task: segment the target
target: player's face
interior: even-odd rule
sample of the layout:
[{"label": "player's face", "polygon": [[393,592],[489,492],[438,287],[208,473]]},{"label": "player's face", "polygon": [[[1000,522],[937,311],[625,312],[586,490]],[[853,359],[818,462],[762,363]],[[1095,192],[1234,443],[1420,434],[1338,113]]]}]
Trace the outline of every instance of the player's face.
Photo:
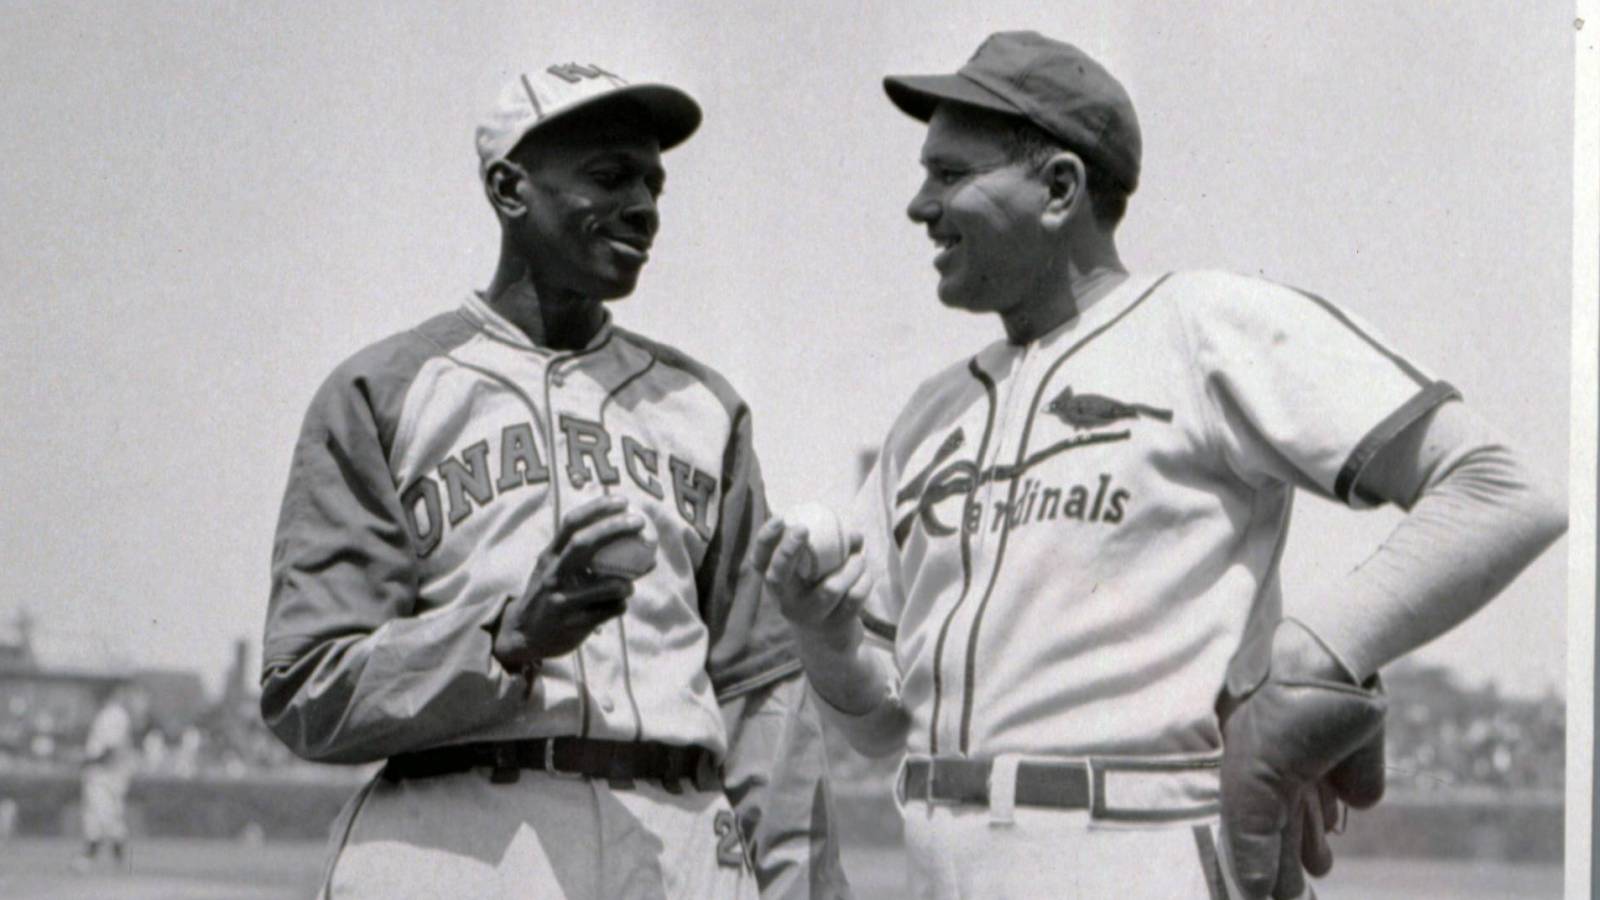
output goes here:
[{"label": "player's face", "polygon": [[512,229],[540,295],[605,299],[624,297],[632,292],[659,226],[657,204],[665,179],[658,142],[642,125],[628,120],[591,118],[564,125],[516,154],[528,175],[520,193],[528,211]]},{"label": "player's face", "polygon": [[1026,162],[1009,162],[999,118],[958,105],[941,103],[931,118],[922,151],[925,180],[906,211],[914,223],[926,226],[937,249],[933,262],[940,275],[938,294],[945,305],[977,312],[1010,313],[1027,307],[1038,295],[1054,256],[1039,218],[1049,194],[1042,180]]}]

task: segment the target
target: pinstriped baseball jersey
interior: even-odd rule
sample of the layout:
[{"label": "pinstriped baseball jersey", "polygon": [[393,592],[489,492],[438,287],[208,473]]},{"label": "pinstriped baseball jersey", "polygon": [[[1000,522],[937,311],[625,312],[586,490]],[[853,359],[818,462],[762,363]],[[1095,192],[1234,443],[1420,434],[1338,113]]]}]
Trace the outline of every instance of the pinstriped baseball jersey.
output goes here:
[{"label": "pinstriped baseball jersey", "polygon": [[890,430],[853,510],[879,581],[864,616],[870,633],[892,642],[902,701],[913,716],[908,751],[921,754],[1152,754],[1214,751],[1221,745],[1212,705],[1245,634],[1280,617],[1278,572],[1295,487],[1358,506],[1367,503],[1358,483],[1362,466],[1400,429],[1455,393],[1388,349],[1363,323],[1319,298],[1259,280],[1210,272],[1131,277],[1060,328],[1025,346],[998,342],[925,382]]},{"label": "pinstriped baseball jersey", "polygon": [[[751,448],[748,410],[722,378],[681,354],[608,324],[581,352],[556,352],[539,347],[473,295],[458,309],[360,352],[335,372],[312,403],[296,452],[273,553],[273,585],[264,652],[267,687],[294,685],[273,728],[303,756],[356,762],[449,743],[559,735],[727,747],[718,701],[798,671],[780,618],[759,608],[759,584],[739,573],[747,537],[765,516],[759,470]],[[637,581],[625,614],[601,626],[571,655],[547,660],[530,687],[491,657],[492,630],[506,598],[521,593],[564,512],[603,494],[623,494],[659,540],[658,567]]]}]

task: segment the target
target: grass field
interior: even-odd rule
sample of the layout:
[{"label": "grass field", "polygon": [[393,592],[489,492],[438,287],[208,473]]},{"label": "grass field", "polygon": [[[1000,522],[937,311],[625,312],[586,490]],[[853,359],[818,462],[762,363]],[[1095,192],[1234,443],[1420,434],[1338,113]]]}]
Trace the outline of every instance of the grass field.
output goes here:
[{"label": "grass field", "polygon": [[9,900],[84,900],[106,898],[133,900],[285,900],[310,897],[317,886],[323,849],[321,844],[296,843],[253,846],[231,841],[171,840],[144,840],[132,844],[129,867],[122,871],[111,871],[107,865],[83,875],[73,870],[73,863],[82,846],[76,842],[58,839],[15,839],[0,848],[0,896]]},{"label": "grass field", "polygon": [[[147,840],[135,844],[130,868],[120,872],[102,870],[80,875],[71,868],[79,845],[63,840],[21,839],[0,847],[0,896],[12,900],[100,900],[292,900],[309,897],[316,888],[323,847],[319,844],[270,844],[256,846],[220,841]],[[1559,865],[1516,866],[1462,862],[1349,858],[1339,860],[1333,876],[1317,885],[1318,896],[1326,900],[1486,900],[1504,898],[1560,898],[1563,892]],[[895,900],[903,896],[904,861],[898,850],[886,848],[852,848],[844,860],[860,900]]]},{"label": "grass field", "polygon": [[[1369,857],[1338,860],[1334,872],[1314,885],[1319,900],[1496,900],[1562,897],[1562,870],[1556,865],[1515,866],[1454,861],[1374,859]],[[847,853],[845,863],[860,900],[894,900],[903,896],[903,857],[895,850],[859,850]]]}]

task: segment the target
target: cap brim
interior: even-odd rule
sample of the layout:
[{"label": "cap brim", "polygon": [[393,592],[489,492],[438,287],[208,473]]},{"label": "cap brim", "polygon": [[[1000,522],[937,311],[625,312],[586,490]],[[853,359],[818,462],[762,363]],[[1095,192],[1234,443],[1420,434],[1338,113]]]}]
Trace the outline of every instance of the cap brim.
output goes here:
[{"label": "cap brim", "polygon": [[667,150],[684,142],[697,130],[702,120],[702,109],[688,94],[677,88],[660,84],[640,84],[626,86],[597,99],[604,100],[632,99],[648,112],[662,151]]},{"label": "cap brim", "polygon": [[630,105],[645,112],[661,150],[665,151],[684,142],[697,130],[702,120],[701,108],[688,94],[677,88],[660,84],[629,84],[572,104],[541,120],[518,137],[519,143],[534,132],[552,122],[568,119],[581,112],[595,112],[614,105]]},{"label": "cap brim", "polygon": [[960,75],[923,75],[919,76],[888,76],[883,81],[885,92],[896,107],[913,118],[925,122],[930,119],[939,102],[955,102],[1017,116],[1026,116],[1021,110],[995,93]]}]

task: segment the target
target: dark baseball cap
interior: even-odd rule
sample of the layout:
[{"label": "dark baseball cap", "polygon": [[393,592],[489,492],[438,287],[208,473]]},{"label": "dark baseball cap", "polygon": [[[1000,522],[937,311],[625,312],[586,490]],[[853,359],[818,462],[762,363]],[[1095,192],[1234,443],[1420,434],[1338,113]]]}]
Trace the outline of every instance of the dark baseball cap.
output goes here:
[{"label": "dark baseball cap", "polygon": [[940,101],[961,103],[1027,119],[1106,173],[1131,194],[1137,186],[1142,143],[1133,104],[1123,87],[1106,69],[1078,48],[1031,31],[997,32],[986,39],[964,66],[952,75],[913,75],[885,77],[884,88],[894,105],[909,115],[926,123]]}]

